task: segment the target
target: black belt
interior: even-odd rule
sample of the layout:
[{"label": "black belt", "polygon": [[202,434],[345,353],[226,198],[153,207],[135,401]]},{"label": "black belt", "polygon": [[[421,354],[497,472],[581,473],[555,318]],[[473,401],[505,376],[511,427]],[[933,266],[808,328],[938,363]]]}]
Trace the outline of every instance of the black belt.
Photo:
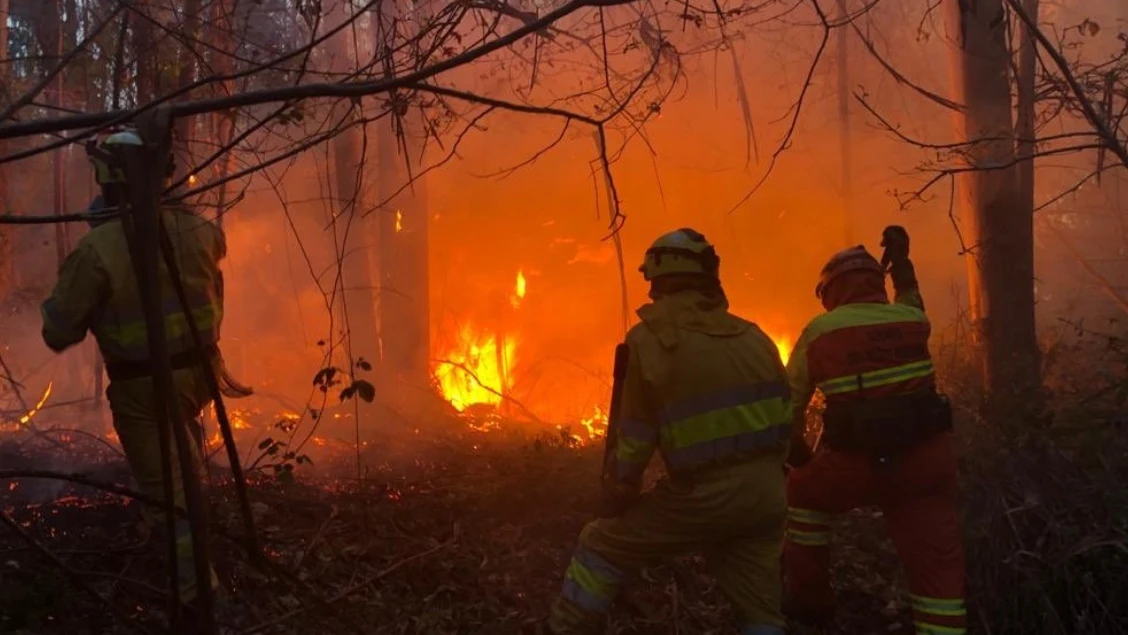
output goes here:
[{"label": "black belt", "polygon": [[948,399],[932,391],[923,391],[918,393],[858,400],[829,406],[823,417],[824,427],[823,440],[831,450],[864,454],[877,458],[888,459],[938,434],[952,429],[952,414]]},{"label": "black belt", "polygon": [[[110,381],[122,381],[150,377],[154,374],[154,369],[149,359],[143,360],[133,360],[105,361],[105,367]],[[171,367],[173,371],[194,367],[217,356],[219,351],[217,346],[212,345],[204,348],[202,357],[195,349],[174,354],[170,356]]]}]

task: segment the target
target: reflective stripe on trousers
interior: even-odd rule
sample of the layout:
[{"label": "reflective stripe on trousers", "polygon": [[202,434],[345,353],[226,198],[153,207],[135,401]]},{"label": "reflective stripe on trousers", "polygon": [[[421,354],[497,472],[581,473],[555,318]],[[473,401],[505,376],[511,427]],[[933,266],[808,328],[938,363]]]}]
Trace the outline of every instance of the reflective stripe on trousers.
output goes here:
[{"label": "reflective stripe on trousers", "polygon": [[966,601],[962,598],[944,598],[909,595],[914,615],[914,625],[917,635],[962,635],[966,633],[966,629],[962,624],[966,623]]},{"label": "reflective stripe on trousers", "polygon": [[620,590],[624,581],[623,574],[594,551],[578,546],[574,553],[566,573],[561,595],[585,610],[595,613],[606,613]]},{"label": "reflective stripe on trousers", "polygon": [[813,510],[795,507],[788,507],[788,520],[785,535],[787,540],[794,544],[809,547],[825,547],[829,545],[831,536],[830,525],[832,518],[830,514]]}]

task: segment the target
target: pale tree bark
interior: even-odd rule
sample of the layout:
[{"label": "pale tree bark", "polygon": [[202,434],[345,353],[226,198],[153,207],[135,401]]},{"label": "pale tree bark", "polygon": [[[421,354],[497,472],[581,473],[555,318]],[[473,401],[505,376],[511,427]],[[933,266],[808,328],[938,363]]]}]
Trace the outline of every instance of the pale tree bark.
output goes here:
[{"label": "pale tree bark", "polygon": [[1010,59],[1003,0],[947,0],[954,42],[953,79],[966,110],[956,116],[955,126],[958,136],[970,143],[964,158],[969,166],[977,169],[961,174],[961,198],[963,234],[968,261],[970,306],[982,357],[989,412],[1021,416],[1036,406],[1040,382],[1034,307],[1033,207],[1024,205],[1018,189],[1018,171],[1013,167],[1016,152],[1009,77]]},{"label": "pale tree bark", "polygon": [[[390,380],[424,388],[430,384],[429,281],[428,214],[425,177],[418,176],[422,170],[419,139],[425,134],[422,116],[418,109],[403,103],[395,117],[386,117],[375,124],[378,152],[376,167],[377,182],[375,192],[376,200],[387,204],[377,211],[380,221],[380,273],[379,302],[382,355],[381,372],[383,382]],[[401,28],[412,28],[428,16],[424,6],[417,5],[415,16],[382,15],[376,20],[379,25],[399,24]],[[375,28],[377,50],[386,49],[387,29]],[[406,96],[393,94],[393,102]],[[410,183],[409,187],[397,195],[405,183]]]},{"label": "pale tree bark", "polygon": [[[359,359],[376,360],[379,356],[372,264],[372,222],[364,217],[361,196],[365,190],[363,177],[370,167],[366,165],[361,127],[355,126],[333,139],[333,179],[335,200],[333,229],[341,270],[340,309],[339,315],[347,322],[342,327],[347,330],[350,364],[355,364]],[[356,67],[354,29],[346,26],[328,41],[332,71],[342,73]],[[326,6],[325,28],[331,29],[350,17],[345,0]],[[354,108],[353,102],[345,102],[339,107]]]}]

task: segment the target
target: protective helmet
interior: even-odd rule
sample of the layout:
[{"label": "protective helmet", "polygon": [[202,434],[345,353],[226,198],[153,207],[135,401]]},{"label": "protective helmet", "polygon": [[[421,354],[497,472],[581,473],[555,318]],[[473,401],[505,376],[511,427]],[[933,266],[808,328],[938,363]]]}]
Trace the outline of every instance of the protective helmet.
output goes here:
[{"label": "protective helmet", "polygon": [[124,160],[120,150],[126,146],[133,146],[140,147],[144,145],[140,136],[135,130],[125,130],[108,135],[100,141],[91,141],[87,143],[86,150],[95,170],[95,179],[100,185],[119,184],[127,183]]},{"label": "protective helmet", "polygon": [[713,247],[702,234],[690,228],[682,228],[661,236],[647,249],[642,265],[638,268],[648,282],[662,276],[673,275],[700,275],[718,278],[720,260]]},{"label": "protective helmet", "polygon": [[826,289],[831,282],[843,274],[852,271],[867,271],[883,277],[884,271],[879,262],[861,244],[835,253],[823,268],[820,274],[820,279],[815,290],[815,296],[821,300]]}]

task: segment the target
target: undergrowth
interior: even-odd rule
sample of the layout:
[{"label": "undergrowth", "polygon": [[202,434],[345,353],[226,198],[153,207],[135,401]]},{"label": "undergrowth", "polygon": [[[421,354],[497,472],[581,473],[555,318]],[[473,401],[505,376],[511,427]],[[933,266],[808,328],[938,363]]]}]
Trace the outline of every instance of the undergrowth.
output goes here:
[{"label": "undergrowth", "polygon": [[[1128,392],[1128,344],[1122,335],[1099,333],[1068,323],[1044,343],[1044,371],[1047,410],[1043,425],[1031,426],[1015,418],[985,421],[976,415],[977,394],[951,381],[945,388],[963,405],[958,431],[963,445],[961,475],[972,623],[975,632],[993,635],[1015,633],[1027,635],[1109,635],[1128,632],[1128,444],[1125,403]],[[963,354],[937,355],[957,365],[941,369],[943,378],[973,377]]]}]

